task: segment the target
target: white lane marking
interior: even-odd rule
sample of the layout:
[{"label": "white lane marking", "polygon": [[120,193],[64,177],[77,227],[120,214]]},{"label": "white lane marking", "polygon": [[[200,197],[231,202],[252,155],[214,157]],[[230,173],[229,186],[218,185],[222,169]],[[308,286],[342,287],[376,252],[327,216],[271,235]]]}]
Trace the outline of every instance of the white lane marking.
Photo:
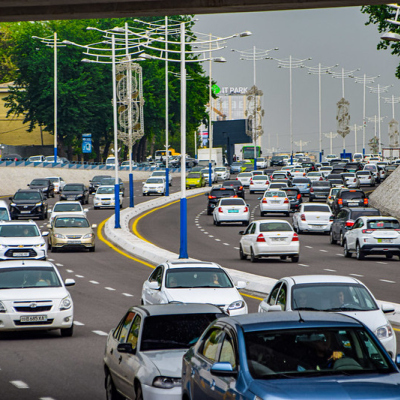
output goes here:
[{"label": "white lane marking", "polygon": [[73,273],[74,271],[69,269],[65,270],[69,273]]},{"label": "white lane marking", "polygon": [[327,252],[329,251],[325,250],[321,249],[320,252]]},{"label": "white lane marking", "polygon": [[55,260],[53,259],[48,258],[48,262],[49,261],[53,262]]},{"label": "white lane marking", "polygon": [[312,249],[314,247],[310,246],[304,246],[307,248]]},{"label": "white lane marking", "polygon": [[14,380],[16,381],[10,381],[10,383],[19,389],[28,389],[29,387],[25,382],[18,380]]},{"label": "white lane marking", "polygon": [[215,241],[222,241],[219,239],[215,239]]},{"label": "white lane marking", "polygon": [[105,287],[105,289],[111,291],[115,291],[116,289],[109,287]]},{"label": "white lane marking", "polygon": [[344,257],[344,254],[338,253],[335,255]]},{"label": "white lane marking", "polygon": [[337,270],[331,269],[324,269],[325,271],[332,272],[337,272]]},{"label": "white lane marking", "polygon": [[241,249],[238,247],[234,247],[234,249],[239,250]]},{"label": "white lane marking", "polygon": [[213,235],[209,235],[210,239],[211,238],[215,237]]},{"label": "white lane marking", "polygon": [[224,245],[229,246],[231,244],[227,243],[223,243]]},{"label": "white lane marking", "polygon": [[208,235],[209,233],[205,231],[203,231],[205,232],[203,233]]},{"label": "white lane marking", "polygon": [[376,262],[379,264],[386,265],[389,263],[383,262]]},{"label": "white lane marking", "polygon": [[64,265],[60,263],[57,263],[54,265],[62,267]]},{"label": "white lane marking", "polygon": [[309,265],[303,264],[297,264],[300,266],[305,267],[309,267]]},{"label": "white lane marking", "polygon": [[90,282],[89,280],[90,283],[95,284],[97,284],[95,285],[99,284],[99,282],[91,280]]},{"label": "white lane marking", "polygon": [[108,333],[102,331],[96,330],[95,331],[91,331],[94,333],[100,336],[108,336]]},{"label": "white lane marking", "polygon": [[394,281],[382,279],[379,280],[386,283],[390,283],[394,284],[397,282]]},{"label": "white lane marking", "polygon": [[43,397],[39,398],[39,400],[56,400],[54,398],[50,397]]},{"label": "white lane marking", "polygon": [[204,232],[206,230],[204,229],[199,229]]},{"label": "white lane marking", "polygon": [[364,277],[364,275],[356,274],[349,274],[349,275],[357,277]]},{"label": "white lane marking", "polygon": [[80,326],[84,326],[85,324],[81,322],[77,321],[72,322],[75,324],[73,325]]},{"label": "white lane marking", "polygon": [[121,294],[127,297],[135,297],[131,294],[127,293],[123,293]]},{"label": "white lane marking", "polygon": [[80,275],[76,275],[78,274],[74,275],[79,278],[84,278],[84,276]]}]

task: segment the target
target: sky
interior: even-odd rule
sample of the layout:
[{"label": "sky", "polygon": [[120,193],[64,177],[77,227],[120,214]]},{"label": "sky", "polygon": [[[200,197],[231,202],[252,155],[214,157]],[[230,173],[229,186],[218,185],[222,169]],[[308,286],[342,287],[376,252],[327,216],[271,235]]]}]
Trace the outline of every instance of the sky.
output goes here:
[{"label": "sky", "polygon": [[[361,69],[353,74],[359,77],[371,77],[381,75],[373,83],[367,85],[372,87],[394,85],[381,95],[381,117],[385,117],[381,123],[381,139],[383,146],[388,145],[388,123],[392,118],[392,104],[385,103],[384,97],[400,96],[400,82],[395,76],[396,68],[400,61],[398,57],[390,54],[390,50],[377,50],[380,36],[376,25],[365,25],[369,15],[362,14],[359,7],[229,14],[196,15],[197,20],[194,31],[211,34],[222,37],[248,30],[252,31],[252,37],[236,38],[227,41],[227,48],[213,55],[226,58],[226,63],[212,63],[212,78],[218,86],[251,87],[254,81],[253,62],[240,60],[240,54],[230,51],[234,48],[238,50],[267,49],[278,47],[279,51],[271,51],[270,56],[280,59],[296,58],[301,59],[313,58],[303,64],[315,67],[320,63],[325,67],[340,64],[332,70],[337,72]],[[264,92],[264,133],[262,138],[263,154],[269,154],[268,150],[290,151],[290,112],[289,69],[279,68],[276,60],[256,60],[256,86]],[[310,75],[306,68],[292,69],[292,96],[293,142],[307,142],[303,147],[303,151],[319,151],[319,94],[318,75]],[[342,80],[333,78],[329,74],[321,76],[322,113],[322,133],[337,132],[337,102],[342,98]],[[356,83],[353,79],[347,78],[344,83],[345,97],[350,103],[350,126],[363,126],[363,84]],[[378,117],[378,95],[366,90],[366,117]],[[355,152],[355,134],[352,130],[345,140],[346,152]],[[374,122],[367,122],[366,131],[366,153],[369,153],[368,140],[374,136],[375,126]],[[339,136],[333,140],[333,152],[339,154],[343,149],[343,139]],[[361,128],[357,133],[357,151],[362,153],[363,143],[363,132]],[[322,147],[327,155],[330,151],[330,140],[322,134]],[[394,105],[395,119],[400,118],[400,103]],[[301,147],[294,144],[293,151],[299,151]],[[208,72],[208,62],[203,67]],[[379,123],[376,128],[378,134]]]}]

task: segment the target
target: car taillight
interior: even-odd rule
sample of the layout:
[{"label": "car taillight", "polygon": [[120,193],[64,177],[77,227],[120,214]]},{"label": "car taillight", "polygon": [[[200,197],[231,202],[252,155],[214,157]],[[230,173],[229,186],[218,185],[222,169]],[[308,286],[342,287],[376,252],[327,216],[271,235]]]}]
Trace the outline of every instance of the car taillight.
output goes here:
[{"label": "car taillight", "polygon": [[265,242],[265,238],[264,238],[263,234],[259,234],[256,241],[259,242]]},{"label": "car taillight", "polygon": [[249,210],[247,206],[244,208],[244,212],[248,212]]},{"label": "car taillight", "polygon": [[323,179],[322,175],[319,180],[322,181]]},{"label": "car taillight", "polygon": [[294,233],[292,238],[292,242],[295,241],[299,241],[299,238],[297,233]]},{"label": "car taillight", "polygon": [[213,196],[209,195],[208,198],[211,199],[216,199],[216,196]]},{"label": "car taillight", "polygon": [[356,178],[354,178],[353,182],[356,182]]},{"label": "car taillight", "polygon": [[263,204],[267,204],[267,199],[264,197],[262,200],[262,202]]},{"label": "car taillight", "polygon": [[271,175],[270,177],[271,181],[273,179],[273,175]]},{"label": "car taillight", "polygon": [[254,184],[252,179],[250,179],[250,185],[253,185]]},{"label": "car taillight", "polygon": [[239,190],[243,190],[243,186],[241,186],[240,185]]},{"label": "car taillight", "polygon": [[223,211],[222,207],[219,207],[218,210],[218,212],[223,213]]},{"label": "car taillight", "polygon": [[298,200],[302,199],[301,198],[301,194],[298,194],[297,197]]},{"label": "car taillight", "polygon": [[363,232],[361,233],[365,233],[369,234],[373,233],[376,229],[365,229],[361,231]]},{"label": "car taillight", "polygon": [[348,227],[352,227],[354,225],[354,221],[352,220],[348,220],[345,222],[345,226]]},{"label": "car taillight", "polygon": [[306,173],[303,173],[303,176],[306,176]]},{"label": "car taillight", "polygon": [[238,176],[236,179],[237,180],[239,180]]},{"label": "car taillight", "polygon": [[289,199],[287,198],[284,199],[284,204],[285,204],[289,203]]},{"label": "car taillight", "polygon": [[312,188],[311,187],[310,192],[314,192],[314,189]]},{"label": "car taillight", "polygon": [[368,199],[366,198],[364,198],[364,205],[368,205]]},{"label": "car taillight", "polygon": [[306,217],[305,214],[301,214],[301,216],[300,217],[302,221],[306,221]]},{"label": "car taillight", "polygon": [[235,195],[233,196],[230,197],[236,198],[239,196]]},{"label": "car taillight", "polygon": [[343,199],[341,198],[338,199],[338,204],[341,205],[343,204]]}]

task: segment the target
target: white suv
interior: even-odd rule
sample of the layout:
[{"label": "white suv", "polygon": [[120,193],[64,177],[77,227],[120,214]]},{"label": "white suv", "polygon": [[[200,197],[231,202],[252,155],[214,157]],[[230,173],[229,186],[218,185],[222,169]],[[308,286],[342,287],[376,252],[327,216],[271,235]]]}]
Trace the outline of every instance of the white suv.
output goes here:
[{"label": "white suv", "polygon": [[350,257],[354,251],[359,261],[369,254],[384,255],[390,260],[396,254],[400,259],[400,224],[398,220],[392,217],[372,216],[367,217],[359,217],[355,222],[352,228],[346,232],[344,240],[344,257]]},{"label": "white suv", "polygon": [[0,222],[0,260],[23,259],[30,259],[45,260],[47,257],[47,245],[43,237],[48,235],[49,232],[44,232],[42,235],[37,225],[34,221],[31,220],[27,221],[12,221]]}]

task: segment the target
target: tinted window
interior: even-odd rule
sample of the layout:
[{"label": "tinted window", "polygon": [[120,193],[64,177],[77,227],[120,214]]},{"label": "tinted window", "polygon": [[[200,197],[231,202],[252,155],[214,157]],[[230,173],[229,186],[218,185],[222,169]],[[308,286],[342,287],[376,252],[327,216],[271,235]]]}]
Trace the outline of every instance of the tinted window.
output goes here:
[{"label": "tinted window", "polygon": [[80,228],[85,228],[89,227],[89,223],[87,219],[86,218],[70,217],[57,217],[55,223],[55,227],[60,228],[69,228],[73,227]]},{"label": "tinted window", "polygon": [[202,174],[200,173],[189,173],[187,177],[189,179],[197,179],[201,178]]},{"label": "tinted window", "polygon": [[330,187],[331,185],[329,181],[314,181],[312,184],[313,187]]},{"label": "tinted window", "polygon": [[272,222],[268,223],[260,223],[259,228],[260,232],[267,232],[286,231],[293,231],[293,230],[290,224],[281,222]]},{"label": "tinted window", "polygon": [[366,210],[364,211],[355,211],[351,212],[351,219],[355,220],[360,217],[363,216],[367,216],[380,215],[380,211],[378,210]]},{"label": "tinted window", "polygon": [[364,192],[352,191],[345,191],[347,192],[342,192],[340,195],[341,198],[346,199],[361,199],[365,198],[365,196]]},{"label": "tinted window", "polygon": [[31,185],[40,185],[47,186],[49,184],[48,180],[42,179],[36,179],[31,182]]},{"label": "tinted window", "polygon": [[241,206],[246,205],[246,204],[243,199],[237,199],[231,198],[233,199],[227,199],[221,200],[220,205],[223,206]]},{"label": "tinted window", "polygon": [[45,286],[54,287],[60,287],[61,284],[57,274],[53,267],[40,266],[36,267],[27,268],[21,267],[0,269],[0,289],[17,289],[31,287],[41,287]]},{"label": "tinted window", "polygon": [[304,205],[304,209],[303,207],[304,212],[331,212],[329,206],[321,205]]},{"label": "tinted window", "polygon": [[80,204],[62,203],[58,203],[60,204],[56,204],[53,210],[55,212],[68,212],[73,211],[71,212],[78,211],[82,211],[81,205]]},{"label": "tinted window", "polygon": [[79,192],[83,191],[83,185],[76,185],[70,184],[72,185],[67,184],[66,186],[65,184],[63,191],[70,191],[75,192],[73,191]]},{"label": "tinted window", "polygon": [[293,183],[308,183],[310,182],[309,179],[301,178],[294,178],[293,181]]},{"label": "tinted window", "polygon": [[15,194],[13,199],[16,200],[32,200],[39,201],[41,200],[41,196],[40,193],[33,191],[28,191],[26,192],[18,192]]},{"label": "tinted window", "polygon": [[115,188],[113,187],[100,186],[97,191],[97,194],[114,194]]},{"label": "tinted window", "polygon": [[370,229],[400,229],[400,226],[399,221],[395,220],[375,219],[377,220],[372,220],[368,221],[367,226]]},{"label": "tinted window", "polygon": [[13,225],[0,225],[0,237],[35,237],[40,236],[39,230],[38,229],[36,225],[17,225],[11,224]]}]

